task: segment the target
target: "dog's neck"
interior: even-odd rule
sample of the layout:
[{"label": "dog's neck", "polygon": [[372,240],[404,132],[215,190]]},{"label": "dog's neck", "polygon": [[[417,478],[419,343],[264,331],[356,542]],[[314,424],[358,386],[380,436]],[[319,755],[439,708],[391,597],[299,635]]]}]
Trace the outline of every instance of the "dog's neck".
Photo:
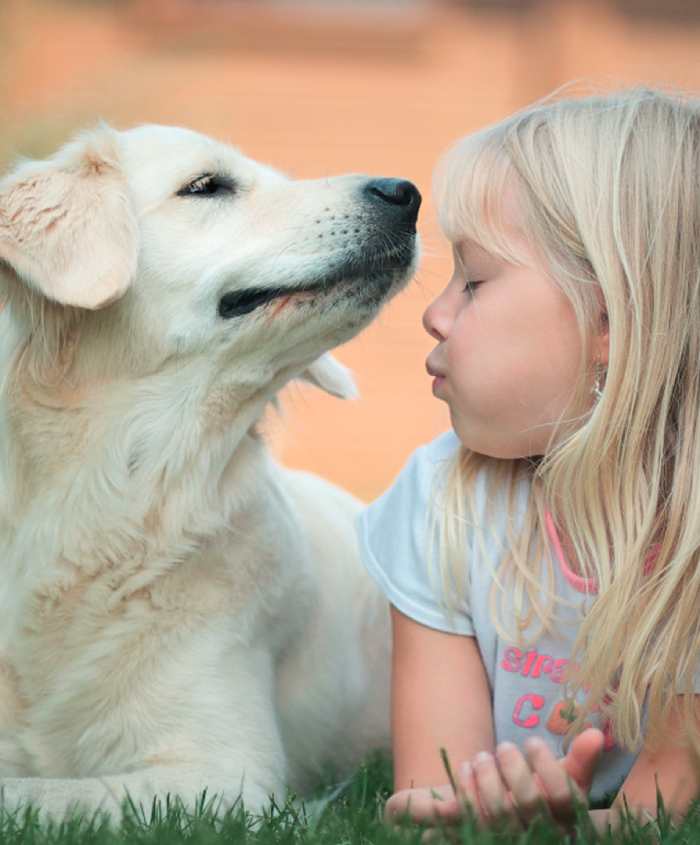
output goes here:
[{"label": "dog's neck", "polygon": [[256,424],[274,394],[243,387],[227,396],[223,388],[209,392],[205,384],[186,389],[193,376],[184,369],[133,382],[102,386],[70,407],[60,407],[60,401],[37,403],[28,395],[6,396],[4,425],[11,464],[3,469],[2,486],[4,547],[19,569],[34,559],[38,567],[60,558],[79,568],[114,564],[109,558],[128,557],[131,548],[157,538],[160,545],[176,544],[185,532],[203,539],[235,519],[236,509],[249,499],[253,485],[249,473],[267,473],[270,459],[256,432]]}]

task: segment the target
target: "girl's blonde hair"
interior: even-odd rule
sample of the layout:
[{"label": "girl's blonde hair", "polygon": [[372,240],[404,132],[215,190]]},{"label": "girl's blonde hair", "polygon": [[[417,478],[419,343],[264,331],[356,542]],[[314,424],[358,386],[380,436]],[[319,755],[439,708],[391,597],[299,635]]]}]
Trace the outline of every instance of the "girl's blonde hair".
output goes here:
[{"label": "girl's blonde hair", "polygon": [[[573,689],[585,689],[588,695],[569,736],[576,732],[596,706],[613,719],[615,739],[630,750],[658,736],[677,694],[684,694],[686,724],[695,747],[698,739],[691,694],[700,652],[700,101],[645,88],[610,95],[546,100],[459,142],[444,158],[436,171],[435,190],[442,228],[451,240],[470,239],[511,262],[522,260],[503,234],[500,218],[504,186],[515,184],[525,234],[554,281],[569,299],[579,322],[583,362],[589,362],[591,336],[600,326],[601,305],[607,313],[610,343],[603,396],[591,406],[592,366],[583,363],[570,408],[557,423],[545,456],[518,460],[493,459],[462,448],[446,476],[432,522],[444,586],[465,581],[464,526],[481,522],[473,496],[478,474],[485,472],[489,499],[506,489],[513,509],[518,481],[527,476],[532,491],[519,525],[508,526],[509,544],[497,568],[491,609],[502,636],[517,636],[536,619],[540,631],[552,629],[556,622],[552,556],[543,530],[545,508],[567,536],[583,574],[597,579],[599,592],[581,624],[571,660]],[[651,573],[642,566],[650,548],[659,543],[659,552]],[[516,633],[502,611],[515,609]],[[540,566],[544,559],[548,575],[543,586]]]}]

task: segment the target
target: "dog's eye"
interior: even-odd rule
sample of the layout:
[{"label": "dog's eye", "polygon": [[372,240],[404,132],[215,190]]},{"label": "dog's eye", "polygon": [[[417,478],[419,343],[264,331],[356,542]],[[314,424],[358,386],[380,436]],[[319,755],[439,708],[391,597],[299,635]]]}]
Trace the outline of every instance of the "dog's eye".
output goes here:
[{"label": "dog's eye", "polygon": [[235,184],[230,177],[219,174],[202,174],[187,184],[177,191],[177,196],[197,196],[208,197],[227,193],[230,194],[235,191]]}]

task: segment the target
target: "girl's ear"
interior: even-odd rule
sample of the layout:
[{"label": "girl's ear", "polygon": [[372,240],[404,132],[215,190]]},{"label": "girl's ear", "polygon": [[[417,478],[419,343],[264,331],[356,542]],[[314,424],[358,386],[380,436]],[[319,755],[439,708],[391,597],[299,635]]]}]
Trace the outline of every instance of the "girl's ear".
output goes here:
[{"label": "girl's ear", "polygon": [[609,329],[607,312],[602,310],[599,320],[599,327],[593,341],[593,360],[598,364],[602,366],[607,366],[609,359]]},{"label": "girl's ear", "polygon": [[592,361],[599,366],[607,367],[609,359],[609,325],[607,305],[601,286],[596,286],[595,293],[597,301],[597,305],[598,315],[591,349],[592,357]]},{"label": "girl's ear", "polygon": [[119,159],[116,135],[109,127],[103,126],[77,138],[48,160],[25,162],[0,181],[0,271],[4,262],[17,280],[55,302],[87,309],[98,309],[121,297],[135,276],[138,248],[138,230],[136,218]]}]

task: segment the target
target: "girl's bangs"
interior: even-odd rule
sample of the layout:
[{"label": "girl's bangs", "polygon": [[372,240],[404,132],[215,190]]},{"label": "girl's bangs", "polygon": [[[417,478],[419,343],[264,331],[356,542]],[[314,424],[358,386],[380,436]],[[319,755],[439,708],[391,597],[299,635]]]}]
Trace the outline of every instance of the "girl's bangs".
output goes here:
[{"label": "girl's bangs", "polygon": [[487,252],[512,263],[522,264],[525,260],[511,231],[504,221],[504,196],[507,188],[517,184],[518,177],[503,147],[503,137],[492,129],[487,129],[459,140],[439,161],[434,174],[433,193],[440,226],[447,239],[454,243],[471,240]]}]

